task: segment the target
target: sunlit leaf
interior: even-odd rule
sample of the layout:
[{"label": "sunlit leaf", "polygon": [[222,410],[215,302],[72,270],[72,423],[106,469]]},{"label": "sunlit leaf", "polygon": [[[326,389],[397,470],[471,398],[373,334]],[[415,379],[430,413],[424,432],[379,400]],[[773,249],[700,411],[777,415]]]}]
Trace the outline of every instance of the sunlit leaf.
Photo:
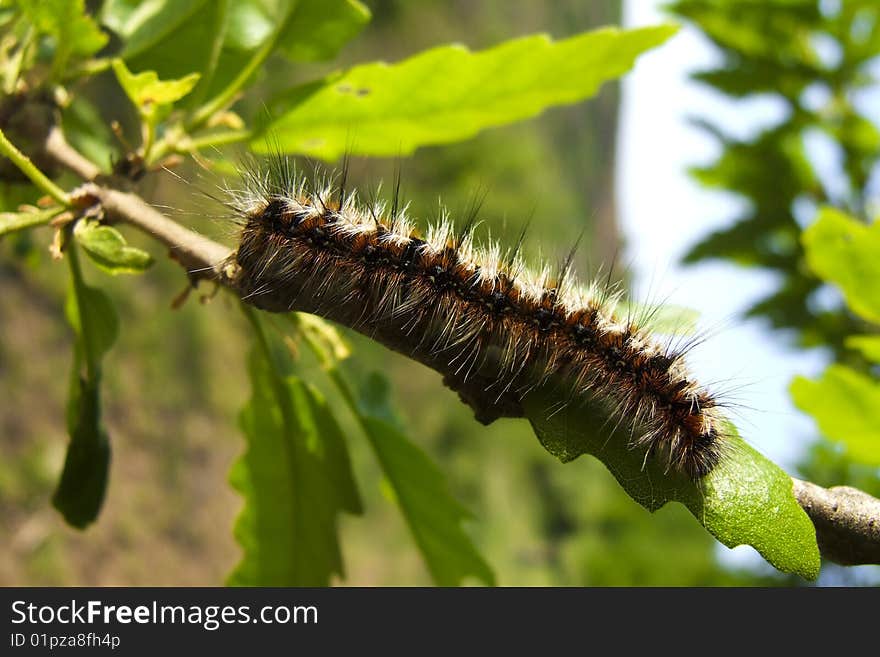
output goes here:
[{"label": "sunlit leaf", "polygon": [[139,5],[129,0],[110,0],[103,13],[106,23],[129,37],[121,55],[136,70],[155,70],[162,78],[177,78],[195,71],[205,75],[196,97],[217,93],[237,75],[268,38],[275,38],[276,52],[296,60],[313,60],[330,59],[361,30],[370,17],[368,9],[355,0],[252,0],[207,2],[194,0],[180,2],[155,0]]},{"label": "sunlit leaf", "polygon": [[234,3],[231,9],[232,15],[226,44],[229,48],[246,51],[256,49],[277,30],[281,30],[278,39],[279,51],[294,60],[307,61],[331,59],[349,41],[358,34],[370,18],[369,9],[357,0],[247,0]]},{"label": "sunlit leaf", "polygon": [[[203,82],[198,94],[205,99],[221,92],[235,79],[270,39],[276,38],[274,51],[279,51],[285,38],[281,34],[298,4],[298,0],[239,0],[229,1],[223,32],[214,31],[211,47],[212,58],[216,50],[216,61],[212,62],[213,69]],[[179,31],[187,38],[196,38],[204,42],[205,36],[201,34],[191,34],[194,28],[185,24]],[[164,61],[164,55],[160,52],[151,55],[152,59],[161,60],[159,66],[176,66],[175,61]],[[216,9],[210,4],[200,12],[199,20],[209,20],[210,16],[201,16]],[[250,77],[252,81],[258,79],[258,73]],[[295,37],[301,39],[310,37],[302,34]],[[169,40],[178,38],[176,33]]]},{"label": "sunlit leaf", "polygon": [[180,79],[168,80],[159,80],[155,71],[147,71],[137,74],[130,73],[122,59],[115,59],[112,63],[113,69],[122,87],[128,96],[143,115],[149,116],[154,114],[159,107],[172,104],[185,96],[194,88],[200,77],[199,73],[192,73]]},{"label": "sunlit leaf", "polygon": [[284,19],[287,13],[296,6],[297,0],[246,0],[239,2],[231,3],[227,32],[224,47],[230,49],[242,51],[254,51],[278,28],[278,22]]},{"label": "sunlit leaf", "polygon": [[630,496],[650,511],[655,511],[671,500],[683,503],[709,532],[728,547],[749,544],[777,569],[813,580],[819,573],[819,554],[813,525],[793,496],[791,477],[744,442],[731,424],[723,460],[698,485],[685,476],[670,472],[655,458],[646,458],[644,451],[629,447],[631,437],[628,431],[617,429],[610,434],[606,422],[609,412],[597,403],[587,402],[582,406],[572,405],[558,412],[558,395],[550,388],[542,388],[528,395],[525,401],[526,414],[543,446],[564,463],[584,454],[590,454],[601,460]]},{"label": "sunlit leaf", "polygon": [[236,523],[234,534],[244,553],[242,559],[230,577],[229,584],[257,586],[326,586],[333,575],[344,576],[344,571],[337,529],[337,519],[340,512],[361,513],[361,503],[354,481],[344,437],[323,397],[297,377],[280,377],[261,351],[255,349],[249,359],[249,371],[252,389],[251,398],[239,417],[246,440],[246,450],[230,472],[230,483],[244,496],[244,507]]},{"label": "sunlit leaf", "polygon": [[50,35],[54,38],[54,59],[53,66],[56,72],[63,72],[68,61],[73,56],[85,57],[94,54],[106,44],[108,39],[107,35],[101,32],[94,20],[85,13],[85,0],[17,0],[23,12],[40,32]]},{"label": "sunlit leaf", "polygon": [[318,61],[332,59],[344,45],[356,36],[369,21],[371,16],[369,9],[357,0],[298,0],[294,11],[279,41],[281,51],[292,59],[300,61]]},{"label": "sunlit leaf", "polygon": [[460,585],[470,575],[491,586],[495,582],[491,569],[462,528],[462,523],[472,515],[452,497],[441,472],[428,456],[406,437],[390,405],[388,383],[385,378],[375,373],[366,378],[358,399],[352,397],[347,385],[336,371],[336,382],[353,403],[353,407],[376,455],[388,483],[388,491],[400,508],[418,547],[435,582],[442,586]]},{"label": "sunlit leaf", "polygon": [[337,366],[338,362],[348,356],[348,348],[330,324],[306,314],[296,313],[295,323],[356,416],[374,451],[387,481],[386,491],[399,507],[434,580],[439,585],[457,585],[471,575],[488,584],[494,584],[494,574],[462,528],[462,523],[472,515],[452,497],[440,471],[427,455],[408,439],[391,406],[388,381],[377,373],[371,374],[363,384],[359,396],[355,394]]},{"label": "sunlit leaf", "polygon": [[179,79],[192,73],[208,74],[216,62],[216,54],[223,42],[228,18],[227,7],[234,3],[230,0],[152,0],[146,3],[139,3],[128,0],[110,0],[103,13],[106,22],[120,30],[127,39],[120,55],[131,71],[154,71],[161,80]]},{"label": "sunlit leaf", "polygon": [[556,42],[541,34],[509,41],[476,53],[457,45],[436,47],[394,65],[379,62],[362,65],[329,77],[321,83],[311,83],[283,92],[270,102],[272,117],[252,144],[256,150],[268,149],[263,135],[267,130],[272,136],[272,144],[287,152],[298,152],[333,159],[347,150],[364,155],[405,155],[422,145],[455,142],[472,136],[483,129],[535,116],[549,107],[578,102],[595,94],[601,84],[628,71],[639,54],[662,43],[675,32],[675,27],[663,26],[624,31],[609,27]]},{"label": "sunlit leaf", "polygon": [[744,59],[782,60],[794,69],[794,62],[803,66],[818,64],[818,56],[814,49],[808,46],[812,28],[820,21],[821,13],[817,2],[801,0],[770,0],[766,2],[742,2],[723,0],[679,0],[670,4],[671,9],[699,24],[701,30],[720,47],[734,51]]},{"label": "sunlit leaf", "polygon": [[59,213],[63,209],[55,208],[40,211],[10,212],[0,212],[0,237],[6,234],[38,226],[45,225],[51,218]]},{"label": "sunlit leaf", "polygon": [[801,377],[795,378],[790,387],[793,400],[799,408],[812,416],[825,436],[847,447],[847,453],[853,460],[880,467],[880,382],[845,366],[836,364],[830,366],[818,380],[811,380]]},{"label": "sunlit leaf", "polygon": [[131,274],[142,273],[152,264],[153,260],[149,253],[137,248],[129,246],[120,232],[111,226],[102,225],[94,221],[79,221],[74,231],[75,237],[86,253],[101,269],[111,274],[127,273]]},{"label": "sunlit leaf", "polygon": [[857,221],[843,212],[833,208],[824,208],[815,222],[804,231],[802,239],[809,265],[822,279],[839,286],[851,309],[866,319],[880,324],[880,223],[866,225]]},{"label": "sunlit leaf", "polygon": [[874,363],[880,363],[880,335],[866,335],[862,336],[852,336],[846,339],[845,345],[849,348],[857,350],[868,360]]},{"label": "sunlit leaf", "polygon": [[[102,22],[115,31],[125,42],[120,57],[128,59],[154,46],[179,27],[191,20],[196,11],[206,4],[207,0],[151,0],[147,2],[140,0],[106,0],[103,4],[101,15]],[[187,48],[193,44],[187,43]],[[183,52],[181,47],[178,51]]]}]

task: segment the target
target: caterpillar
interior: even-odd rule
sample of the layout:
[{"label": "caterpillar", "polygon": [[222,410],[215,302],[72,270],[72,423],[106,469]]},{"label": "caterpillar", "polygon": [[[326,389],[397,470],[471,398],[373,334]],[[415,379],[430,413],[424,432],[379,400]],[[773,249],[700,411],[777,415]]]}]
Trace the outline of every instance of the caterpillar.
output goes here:
[{"label": "caterpillar", "polygon": [[502,416],[522,416],[522,400],[530,390],[551,380],[564,383],[570,401],[585,395],[606,402],[610,417],[629,428],[632,445],[665,462],[666,468],[698,481],[716,467],[724,452],[726,426],[718,399],[691,377],[683,359],[688,348],[658,339],[646,328],[647,316],[619,310],[620,294],[601,281],[580,285],[572,274],[572,254],[557,268],[529,269],[516,248],[504,252],[496,241],[480,246],[474,237],[475,210],[456,231],[446,211],[423,234],[416,229],[399,200],[399,176],[392,202],[358,200],[357,192],[346,190],[346,167],[337,176],[302,176],[290,161],[278,156],[269,165],[244,168],[245,190],[232,193],[231,203],[242,229],[231,263],[243,300],[269,312],[306,311],[346,325],[444,374],[444,382],[473,408],[476,419],[486,424]]}]

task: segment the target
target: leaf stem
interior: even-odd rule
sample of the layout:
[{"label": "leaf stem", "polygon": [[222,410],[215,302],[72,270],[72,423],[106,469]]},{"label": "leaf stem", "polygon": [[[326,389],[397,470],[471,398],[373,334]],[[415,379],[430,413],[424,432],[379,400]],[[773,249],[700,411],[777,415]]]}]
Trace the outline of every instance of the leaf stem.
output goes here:
[{"label": "leaf stem", "polygon": [[243,303],[241,307],[244,314],[253,327],[257,339],[257,343],[267,360],[271,363],[272,361],[271,352],[265,332],[254,308]]},{"label": "leaf stem", "polygon": [[152,151],[155,143],[156,127],[154,117],[142,117],[143,121],[143,132],[144,132],[142,148],[143,153],[142,154],[144,161],[151,162],[150,157]]},{"label": "leaf stem", "polygon": [[85,283],[82,275],[76,243],[71,231],[67,231],[68,244],[67,253],[74,297],[76,302],[80,336],[78,336],[82,346],[88,381],[97,381],[98,369],[97,357],[92,348],[92,340],[88,339],[91,334],[90,319],[85,311]]},{"label": "leaf stem", "polygon": [[6,157],[42,191],[50,196],[63,206],[70,207],[71,203],[69,195],[56,185],[41,171],[35,166],[31,160],[14,146],[7,138],[0,128],[0,153]]},{"label": "leaf stem", "polygon": [[0,236],[23,230],[46,225],[59,214],[65,210],[62,208],[55,207],[48,210],[36,212],[0,213]]},{"label": "leaf stem", "polygon": [[277,367],[265,332],[256,310],[244,303],[240,303],[241,307],[246,317],[253,327],[258,347],[266,361],[271,380],[272,386],[282,416],[285,432],[292,426],[293,412],[287,392],[283,376]]}]

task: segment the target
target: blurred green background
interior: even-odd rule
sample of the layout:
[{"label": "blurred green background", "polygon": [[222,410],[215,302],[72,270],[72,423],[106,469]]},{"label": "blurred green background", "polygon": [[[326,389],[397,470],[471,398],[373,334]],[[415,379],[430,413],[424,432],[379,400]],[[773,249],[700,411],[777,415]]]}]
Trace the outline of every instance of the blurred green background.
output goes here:
[{"label": "blurred green background", "polygon": [[[243,319],[225,294],[202,299],[195,293],[180,310],[170,311],[170,303],[186,286],[178,268],[153,243],[129,232],[131,242],[152,252],[158,263],[145,277],[103,279],[120,312],[123,330],[105,365],[105,420],[114,440],[114,460],[106,504],[98,521],[83,533],[68,528],[48,502],[65,454],[64,411],[71,336],[62,314],[67,268],[50,262],[41,239],[0,242],[0,451],[0,584],[9,585],[213,585],[221,583],[240,557],[231,530],[241,502],[226,482],[230,466],[243,447],[235,416],[249,394],[244,357],[249,340]],[[411,437],[438,461],[456,497],[476,514],[469,530],[503,585],[671,585],[782,584],[790,581],[766,567],[746,572],[719,565],[716,543],[680,505],[670,505],[652,515],[633,502],[598,461],[584,457],[563,467],[541,447],[525,420],[502,420],[483,428],[432,372],[347,331],[356,348],[352,366],[358,375],[380,368],[392,379],[395,405],[402,410]],[[614,170],[619,96],[618,85],[606,85],[597,98],[517,125],[489,130],[462,144],[421,149],[403,162],[403,193],[416,217],[433,217],[439,196],[453,212],[467,207],[476,190],[486,189],[482,229],[510,244],[529,217],[533,219],[526,255],[557,258],[584,232],[578,270],[587,275],[614,258],[621,245],[616,218]],[[394,61],[433,45],[458,41],[478,50],[517,35],[544,31],[560,38],[606,24],[621,24],[622,4],[611,0],[536,2],[532,0],[372,0],[373,22],[332,67],[377,59]],[[383,498],[379,473],[362,440],[349,442],[367,513],[342,520],[342,542],[349,585],[427,585],[431,581],[396,509]],[[168,174],[148,178],[139,191],[148,199],[168,208],[179,221],[231,243],[235,230],[221,208]],[[393,160],[356,160],[351,168],[356,182],[367,187],[393,176]],[[290,76],[283,61],[272,60],[259,85],[273,85]],[[839,467],[840,459],[821,454],[811,463],[815,473]],[[191,170],[202,186],[212,191],[220,176]],[[316,65],[296,71],[302,79],[330,69]],[[317,366],[304,358],[303,377]],[[94,84],[112,86],[113,79],[98,78]],[[101,275],[88,265],[90,280]]]}]

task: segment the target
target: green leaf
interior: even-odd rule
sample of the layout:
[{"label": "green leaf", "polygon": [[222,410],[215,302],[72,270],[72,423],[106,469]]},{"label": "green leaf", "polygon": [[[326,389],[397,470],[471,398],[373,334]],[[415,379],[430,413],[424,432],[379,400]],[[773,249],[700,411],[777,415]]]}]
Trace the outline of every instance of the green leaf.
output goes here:
[{"label": "green leaf", "polygon": [[[102,21],[123,39],[124,45],[120,56],[129,60],[136,55],[156,45],[179,27],[189,22],[207,0],[152,0],[148,3],[141,0],[106,0],[103,5],[101,16]],[[184,48],[177,48],[178,52],[184,52]]]},{"label": "green leaf", "polygon": [[320,61],[333,59],[342,47],[357,35],[369,21],[371,17],[369,9],[358,0],[299,0],[291,17],[279,41],[280,50],[291,59],[301,61]]},{"label": "green leaf", "polygon": [[259,71],[263,59],[276,52],[296,60],[312,60],[331,59],[352,38],[359,32],[370,17],[368,10],[354,0],[248,0],[231,4],[227,33],[221,49],[214,74],[206,91],[222,97],[232,85],[251,83],[257,76],[249,73],[246,80],[239,79],[243,71]]},{"label": "green leaf", "polygon": [[845,366],[834,364],[827,368],[819,380],[811,380],[797,376],[791,383],[790,390],[794,402],[799,408],[812,416],[825,436],[845,446],[851,458],[869,465],[880,466],[880,384],[869,377]]},{"label": "green leaf", "polygon": [[296,60],[315,60],[332,58],[346,42],[355,36],[369,19],[369,11],[355,0],[247,0],[220,2],[157,0],[139,5],[131,0],[110,0],[104,11],[105,22],[129,37],[121,55],[135,69],[156,71],[161,77],[176,78],[196,70],[205,74],[198,92],[189,100],[190,104],[221,91],[237,76],[267,39],[276,38],[276,51]]},{"label": "green leaf", "polygon": [[101,359],[115,341],[118,334],[118,319],[111,301],[103,291],[87,286],[82,280],[74,245],[70,245],[68,255],[71,264],[72,282],[66,305],[67,318],[76,335],[73,367],[71,371],[67,412],[67,426],[70,439],[60,480],[52,498],[53,505],[60,511],[67,522],[76,528],[83,528],[95,520],[103,503],[108,477],[111,454],[109,438],[101,423],[100,399]]},{"label": "green leaf", "polygon": [[155,71],[160,79],[178,79],[195,72],[203,73],[209,77],[224,37],[228,16],[226,10],[231,1],[179,0],[153,0],[148,3],[138,3],[131,0],[120,1],[110,0],[103,14],[105,22],[112,26],[122,26],[122,34],[131,29],[120,56],[131,70]]},{"label": "green leaf", "polygon": [[66,108],[62,115],[62,127],[66,138],[74,148],[100,167],[103,172],[112,171],[113,159],[116,155],[116,145],[111,128],[104,120],[96,106],[83,95],[77,94]]},{"label": "green leaf", "polygon": [[880,223],[864,225],[843,212],[834,208],[826,207],[820,211],[818,219],[803,233],[802,240],[810,268],[825,281],[833,283],[840,288],[850,308],[864,318],[880,324]]},{"label": "green leaf", "polygon": [[200,77],[199,73],[192,73],[180,79],[160,81],[155,71],[147,71],[137,74],[130,73],[122,59],[113,59],[112,66],[121,86],[143,116],[153,116],[160,107],[170,105],[184,97],[194,88]]},{"label": "green leaf", "polygon": [[[111,299],[100,289],[88,286],[75,280],[65,306],[65,313],[69,323],[76,333],[77,339],[84,347],[83,357],[87,356],[91,359],[93,367],[97,368],[99,362],[112,346],[118,337],[118,318]],[[86,322],[81,321],[85,316]]]},{"label": "green leaf", "polygon": [[736,66],[705,71],[693,74],[692,78],[711,86],[717,90],[735,98],[741,98],[762,92],[783,94],[788,98],[796,98],[812,81],[809,69],[776,67],[768,66],[763,62],[737,60]]},{"label": "green leaf", "polygon": [[80,357],[76,357],[74,371],[70,384],[67,414],[70,439],[60,480],[52,498],[52,503],[70,525],[80,529],[84,528],[96,519],[104,500],[108,477],[111,454],[109,438],[100,421],[100,403],[99,380],[90,381],[77,375]]},{"label": "green leaf", "polygon": [[461,527],[461,522],[473,516],[449,494],[442,474],[424,453],[408,440],[390,404],[388,380],[374,372],[364,384],[359,400],[355,398],[347,382],[336,366],[350,354],[349,348],[330,323],[305,313],[297,313],[291,316],[300,332],[342,394],[366,434],[387,479],[387,491],[400,508],[435,582],[442,586],[459,584],[470,574],[487,584],[494,584],[494,574]]},{"label": "green leaf", "polygon": [[818,63],[818,57],[810,46],[811,29],[815,29],[822,15],[817,2],[799,0],[773,0],[769,2],[737,2],[694,0],[680,0],[671,4],[670,9],[698,23],[701,30],[721,48],[734,51],[740,56],[736,59],[772,61],[781,60],[794,69],[796,64],[807,65]]},{"label": "green leaf", "polygon": [[854,336],[848,337],[845,341],[846,348],[857,350],[868,360],[874,363],[880,363],[880,335],[864,335],[862,336]]},{"label": "green leaf", "polygon": [[[209,43],[206,34],[189,34],[193,31],[191,25],[185,25],[168,39],[175,40],[182,38],[197,39],[201,48],[210,49],[210,64],[205,67],[206,76],[194,97],[190,99],[190,107],[196,107],[206,99],[226,93],[232,83],[236,86],[236,91],[257,79],[251,68],[255,61],[262,60],[278,48],[281,34],[297,4],[297,0],[227,0],[227,2],[210,3],[201,11],[197,20],[212,21],[218,26],[211,35],[213,41]],[[150,60],[157,60],[157,65],[168,68],[178,66],[174,59],[169,60],[160,47],[156,53],[148,53]],[[244,81],[238,79],[241,73],[251,70]],[[269,52],[262,52],[265,46],[270,46]],[[225,3],[226,9],[220,10]]]},{"label": "green leaf", "polygon": [[676,30],[672,25],[624,31],[609,27],[556,42],[542,34],[509,41],[490,49],[474,53],[459,45],[436,47],[392,66],[378,61],[332,75],[320,83],[310,83],[283,92],[269,103],[273,118],[251,143],[253,148],[264,152],[269,148],[263,135],[268,131],[272,136],[272,148],[333,159],[347,150],[364,155],[409,154],[419,146],[463,140],[488,127],[506,124],[540,114],[547,107],[578,102],[596,93],[601,84],[628,71],[638,55],[668,39]]},{"label": "green leaf", "polygon": [[296,6],[296,0],[246,0],[232,3],[224,47],[228,49],[250,52],[259,48],[278,26],[278,21]]},{"label": "green leaf", "polygon": [[129,246],[120,232],[111,226],[102,225],[96,221],[79,221],[75,227],[74,234],[78,242],[93,262],[106,272],[113,275],[122,273],[135,274],[141,273],[154,263],[149,253],[137,248]]},{"label": "green leaf", "polygon": [[349,400],[366,434],[387,479],[390,493],[400,508],[419,549],[434,580],[440,586],[457,586],[470,575],[489,585],[494,585],[494,574],[462,528],[462,522],[472,515],[451,496],[441,472],[419,448],[407,439],[390,405],[388,381],[375,372],[369,376],[362,387],[359,399],[355,400],[339,372],[334,370],[331,374]]},{"label": "green leaf", "polygon": [[759,209],[761,218],[774,224],[788,223],[791,203],[807,189],[811,189],[815,183],[815,175],[807,159],[802,134],[794,132],[785,124],[765,130],[752,141],[738,141],[701,122],[696,122],[697,126],[707,130],[723,143],[724,150],[721,156],[713,163],[707,166],[691,169],[692,174],[702,185],[726,189],[747,197],[762,200]]},{"label": "green leaf", "polygon": [[280,26],[281,32],[278,38],[278,49],[290,59],[302,61],[316,61],[332,59],[344,45],[358,34],[370,18],[369,9],[356,0],[247,0],[233,5],[226,47],[248,52],[255,50],[279,28],[279,22],[287,15],[286,23]]},{"label": "green leaf", "polygon": [[243,558],[230,577],[229,584],[256,586],[326,586],[334,575],[345,575],[336,524],[339,512],[361,513],[361,504],[352,473],[344,437],[326,402],[317,390],[295,377],[282,377],[273,370],[263,351],[254,350],[248,361],[253,396],[240,414],[240,424],[247,441],[246,451],[233,467],[229,478],[233,487],[244,496],[245,506],[235,525],[235,535],[244,552]]},{"label": "green leaf", "polygon": [[744,442],[731,424],[724,459],[698,485],[684,475],[668,473],[658,459],[646,458],[644,451],[628,447],[631,438],[628,431],[617,428],[609,437],[606,422],[609,412],[596,402],[586,400],[583,406],[570,406],[560,412],[551,412],[560,398],[551,387],[545,387],[530,393],[524,401],[525,412],[543,447],[565,463],[587,452],[603,462],[629,495],[652,513],[670,501],[681,502],[715,538],[730,548],[744,543],[752,546],[777,569],[814,580],[818,574],[820,561],[814,526],[794,498],[791,477]]},{"label": "green leaf", "polygon": [[50,35],[54,40],[54,53],[53,70],[57,75],[64,71],[68,61],[73,56],[86,57],[100,50],[108,41],[107,35],[102,33],[93,19],[86,14],[84,0],[17,0],[23,13],[33,24],[39,32]]},{"label": "green leaf", "polygon": [[53,217],[63,211],[63,208],[50,208],[50,209],[39,211],[30,211],[10,213],[8,212],[0,212],[0,237],[10,233],[38,226],[46,225]]}]

